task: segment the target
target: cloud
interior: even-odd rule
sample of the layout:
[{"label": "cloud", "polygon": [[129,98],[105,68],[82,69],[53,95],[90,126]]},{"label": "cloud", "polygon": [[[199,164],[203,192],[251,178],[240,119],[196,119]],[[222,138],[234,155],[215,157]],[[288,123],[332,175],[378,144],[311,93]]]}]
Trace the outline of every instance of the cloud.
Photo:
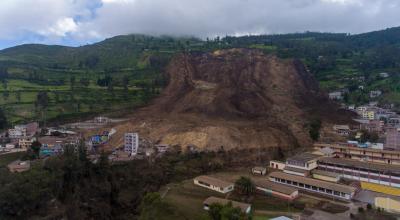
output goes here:
[{"label": "cloud", "polygon": [[400,25],[400,1],[396,0],[200,0],[58,0],[1,0],[0,5],[0,48],[2,41],[13,41],[17,43],[33,40],[46,43],[66,43],[74,45],[95,41],[121,34],[138,33],[158,35],[166,34],[171,35],[192,35],[202,37],[230,34],[234,35],[272,33],[281,33],[311,31],[319,31],[357,33],[375,30]]}]

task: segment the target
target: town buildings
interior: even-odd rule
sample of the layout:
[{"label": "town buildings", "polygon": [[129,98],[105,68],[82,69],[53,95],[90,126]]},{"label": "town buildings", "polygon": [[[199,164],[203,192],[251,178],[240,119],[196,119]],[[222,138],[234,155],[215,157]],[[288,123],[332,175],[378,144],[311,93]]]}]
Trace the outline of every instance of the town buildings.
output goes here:
[{"label": "town buildings", "polygon": [[124,150],[125,152],[129,152],[131,156],[133,156],[137,155],[139,146],[139,137],[137,133],[125,133],[124,140]]},{"label": "town buildings", "polygon": [[204,176],[199,176],[195,178],[194,179],[194,184],[212,190],[222,193],[226,193],[230,192],[234,190],[234,184],[229,182],[224,181],[213,177],[202,175]]},{"label": "town buildings", "polygon": [[336,92],[331,92],[328,94],[329,98],[329,99],[334,100],[342,100],[343,98],[342,92],[340,91],[334,91]]},{"label": "town buildings", "polygon": [[352,199],[356,192],[356,188],[349,186],[340,184],[332,183],[325,181],[319,180],[297,175],[294,175],[282,172],[272,172],[269,176],[269,180],[274,182],[298,188],[303,190],[321,194],[326,196],[333,197],[339,199],[348,201]]}]

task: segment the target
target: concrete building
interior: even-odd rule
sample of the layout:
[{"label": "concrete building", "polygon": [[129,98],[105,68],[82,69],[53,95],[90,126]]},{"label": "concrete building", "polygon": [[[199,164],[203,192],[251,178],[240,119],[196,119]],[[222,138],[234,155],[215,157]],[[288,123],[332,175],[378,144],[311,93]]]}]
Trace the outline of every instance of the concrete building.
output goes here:
[{"label": "concrete building", "polygon": [[385,149],[396,150],[400,150],[400,128],[391,128],[386,131],[386,142],[384,146]]},{"label": "concrete building", "polygon": [[285,162],[273,160],[271,160],[270,163],[270,167],[274,169],[283,170],[285,167]]},{"label": "concrete building", "polygon": [[286,200],[291,201],[295,199],[299,196],[299,192],[296,188],[280,184],[270,181],[266,179],[261,179],[263,180],[255,180],[256,190],[262,194],[268,195]]},{"label": "concrete building", "polygon": [[342,136],[347,136],[349,135],[351,130],[350,131],[350,126],[348,125],[334,125],[333,128],[334,131],[338,134]]},{"label": "concrete building", "polygon": [[264,167],[253,167],[252,170],[252,174],[261,175],[265,175],[267,171],[268,170]]},{"label": "concrete building", "polygon": [[377,90],[370,91],[370,95],[369,93],[370,98],[374,98],[378,97],[382,95],[382,91],[378,90]]},{"label": "concrete building", "polygon": [[208,197],[203,203],[204,210],[206,210],[208,211],[211,205],[214,204],[218,204],[225,205],[229,203],[231,203],[233,208],[238,208],[242,211],[241,212],[248,214],[251,212],[251,205],[249,204],[235,201],[221,198],[213,197]]},{"label": "concrete building", "polygon": [[400,196],[400,166],[394,165],[382,164],[339,158],[321,158],[318,162],[318,169],[321,170],[337,173],[342,177],[348,179],[356,180],[361,182],[361,188],[369,190],[389,194],[396,195]]},{"label": "concrete building", "polygon": [[369,148],[362,148],[358,147],[353,144],[342,143],[332,144],[321,143],[314,144],[314,150],[321,150],[324,148],[328,147],[334,151],[334,155],[339,157],[344,158],[359,160],[368,162],[381,163],[397,165],[400,165],[400,151],[390,150],[384,150]]},{"label": "concrete building", "polygon": [[37,138],[25,137],[24,138],[20,138],[18,139],[18,143],[19,147],[25,149],[29,148],[36,139]]},{"label": "concrete building", "polygon": [[299,154],[289,158],[286,161],[285,167],[283,170],[285,173],[297,175],[302,176],[308,176],[310,171],[316,168],[317,166],[317,160],[322,156],[313,154],[307,152],[305,153]]},{"label": "concrete building", "polygon": [[202,175],[204,176],[199,176],[195,178],[194,179],[194,184],[202,187],[206,188],[222,193],[226,193],[230,192],[234,190],[234,183],[227,182],[213,177]]},{"label": "concrete building", "polygon": [[124,150],[125,152],[129,152],[131,156],[133,156],[137,155],[139,146],[139,138],[138,133],[125,133],[124,140]]},{"label": "concrete building", "polygon": [[328,94],[329,98],[329,99],[334,100],[339,100],[343,99],[342,92],[340,91],[334,91],[336,92],[331,92]]},{"label": "concrete building", "polygon": [[356,192],[356,188],[354,187],[323,181],[301,176],[288,174],[283,172],[272,172],[269,176],[269,180],[278,183],[286,185],[291,186],[307,191],[312,192],[342,200],[348,201],[352,199]]}]

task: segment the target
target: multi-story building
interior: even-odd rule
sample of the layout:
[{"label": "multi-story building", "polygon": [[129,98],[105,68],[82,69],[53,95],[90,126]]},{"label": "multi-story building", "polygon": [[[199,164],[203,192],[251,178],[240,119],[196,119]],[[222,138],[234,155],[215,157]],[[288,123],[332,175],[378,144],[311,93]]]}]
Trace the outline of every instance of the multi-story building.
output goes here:
[{"label": "multi-story building", "polygon": [[18,144],[20,148],[25,149],[29,148],[35,140],[35,138],[27,137],[22,138],[18,139]]},{"label": "multi-story building", "polygon": [[391,128],[386,131],[386,142],[384,146],[385,149],[396,150],[400,150],[400,128]]},{"label": "multi-story building", "polygon": [[400,196],[400,166],[396,165],[381,164],[341,158],[336,158],[326,157],[324,158],[320,158],[318,162],[318,169],[335,173],[340,174],[341,177],[349,179],[356,180],[361,182],[361,187],[364,189],[393,195]]},{"label": "multi-story building", "polygon": [[361,115],[361,116],[363,119],[374,120],[375,118],[375,111],[373,110],[365,110],[367,111],[363,111]]},{"label": "multi-story building", "polygon": [[342,143],[332,144],[322,143],[314,144],[314,150],[320,151],[325,148],[331,149],[334,155],[339,157],[358,160],[370,162],[381,163],[400,165],[400,151],[388,150],[384,150],[369,148],[362,148],[358,147],[353,144]]},{"label": "multi-story building", "polygon": [[139,138],[138,133],[125,133],[124,140],[124,151],[130,153],[131,156],[137,155],[139,146]]},{"label": "multi-story building", "polygon": [[309,175],[311,170],[316,168],[317,166],[317,159],[322,156],[318,155],[317,155],[309,153],[301,153],[303,154],[296,155],[287,159],[286,162],[285,166],[283,170],[285,173],[297,175],[302,176],[307,176]]}]

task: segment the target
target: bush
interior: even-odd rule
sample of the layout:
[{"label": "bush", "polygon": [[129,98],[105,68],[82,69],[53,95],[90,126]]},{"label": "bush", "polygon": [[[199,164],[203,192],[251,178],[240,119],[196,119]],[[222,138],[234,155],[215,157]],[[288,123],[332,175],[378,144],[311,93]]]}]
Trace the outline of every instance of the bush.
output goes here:
[{"label": "bush", "polygon": [[359,207],[358,210],[359,214],[360,213],[364,212],[364,208],[363,207]]},{"label": "bush", "polygon": [[372,209],[372,205],[368,203],[366,207],[368,209],[366,210],[371,210]]},{"label": "bush", "polygon": [[354,217],[355,217],[353,213],[350,213],[349,217],[350,215],[350,219],[354,219]]}]

